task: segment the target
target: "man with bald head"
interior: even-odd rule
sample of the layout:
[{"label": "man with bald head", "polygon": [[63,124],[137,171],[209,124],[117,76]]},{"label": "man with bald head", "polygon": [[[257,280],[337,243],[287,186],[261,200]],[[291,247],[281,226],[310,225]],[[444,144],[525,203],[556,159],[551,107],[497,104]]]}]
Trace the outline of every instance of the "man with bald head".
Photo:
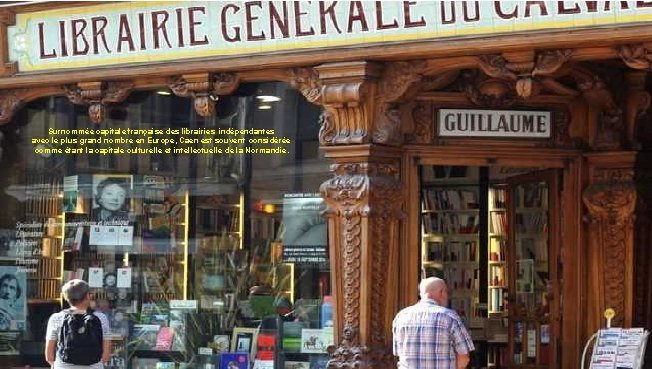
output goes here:
[{"label": "man with bald head", "polygon": [[461,369],[466,368],[470,361],[469,354],[474,348],[472,340],[456,312],[448,308],[448,288],[444,280],[434,277],[421,280],[419,287],[421,301],[400,311],[393,320],[393,353],[399,358],[398,369]]}]

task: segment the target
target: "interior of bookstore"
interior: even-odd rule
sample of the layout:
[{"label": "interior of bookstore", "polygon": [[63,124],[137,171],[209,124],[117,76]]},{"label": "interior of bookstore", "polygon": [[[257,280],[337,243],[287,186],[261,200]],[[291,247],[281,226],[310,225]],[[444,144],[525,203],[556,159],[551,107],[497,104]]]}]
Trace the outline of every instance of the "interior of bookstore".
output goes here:
[{"label": "interior of bookstore", "polygon": [[421,272],[423,277],[437,276],[446,280],[449,290],[449,307],[457,312],[467,327],[476,345],[476,350],[474,367],[504,367],[511,362],[517,365],[548,365],[555,350],[555,338],[562,322],[551,304],[562,304],[552,299],[561,288],[554,237],[558,217],[557,172],[536,168],[488,167],[423,165],[419,167],[421,186]]},{"label": "interior of bookstore", "polygon": [[[268,368],[311,369],[324,368],[328,357],[326,348],[333,343],[333,313],[326,222],[320,213],[326,208],[318,188],[329,176],[327,160],[319,153],[318,135],[320,110],[284,83],[242,84],[234,94],[215,101],[215,113],[207,118],[197,115],[192,100],[174,96],[169,90],[132,92],[124,102],[107,107],[103,128],[224,130],[252,128],[273,130],[278,139],[289,139],[288,153],[280,156],[247,152],[247,140],[231,140],[223,155],[188,154],[166,155],[145,148],[139,154],[126,155],[103,150],[111,147],[98,130],[86,144],[91,153],[59,153],[51,149],[55,143],[33,142],[32,137],[47,137],[50,130],[70,132],[65,139],[78,140],[89,137],[74,132],[97,128],[89,119],[86,107],[73,105],[65,96],[41,98],[23,107],[9,125],[2,126],[2,158],[0,164],[0,278],[3,284],[0,305],[0,360],[19,366],[45,367],[44,349],[46,324],[51,314],[68,307],[60,292],[62,284],[72,279],[84,279],[90,286],[95,309],[104,312],[110,322],[113,351],[106,369],[203,369]],[[4,293],[5,280],[14,293]]]}]

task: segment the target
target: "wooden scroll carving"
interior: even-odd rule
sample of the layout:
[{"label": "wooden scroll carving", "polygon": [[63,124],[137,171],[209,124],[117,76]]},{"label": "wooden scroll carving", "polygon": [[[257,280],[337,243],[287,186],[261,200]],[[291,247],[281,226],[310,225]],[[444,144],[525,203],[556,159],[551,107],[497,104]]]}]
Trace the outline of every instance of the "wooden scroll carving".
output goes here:
[{"label": "wooden scroll carving", "polygon": [[182,97],[189,97],[193,99],[193,103],[197,114],[203,117],[209,117],[214,113],[215,107],[215,103],[220,95],[228,95],[233,93],[239,85],[240,80],[237,74],[231,73],[220,73],[216,74],[206,73],[200,73],[196,74],[188,74],[173,78],[169,84],[169,87],[175,95]]},{"label": "wooden scroll carving", "polygon": [[123,101],[129,94],[133,86],[132,82],[81,82],[76,84],[66,85],[62,87],[70,101],[74,104],[83,105],[89,105],[88,112],[91,122],[98,125],[104,121],[106,113],[106,104],[113,103],[117,103]]},{"label": "wooden scroll carving", "polygon": [[[391,274],[387,273],[390,263],[390,255],[398,246],[398,220],[401,215],[401,187],[398,177],[398,165],[388,163],[359,162],[335,164],[331,167],[335,176],[323,183],[320,190],[328,205],[325,216],[329,219],[329,229],[338,230],[331,245],[335,250],[330,255],[337,256],[333,262],[340,263],[333,268],[341,275],[333,278],[342,282],[340,300],[344,303],[342,313],[338,319],[338,326],[341,330],[341,340],[337,346],[329,348],[330,357],[329,368],[389,368],[394,366],[391,350],[391,337],[388,337],[387,316],[393,312],[388,303],[388,292],[392,287]],[[363,311],[364,307],[368,307],[370,311]]]},{"label": "wooden scroll carving", "polygon": [[414,122],[414,128],[413,133],[406,135],[406,142],[421,144],[429,144],[433,142],[434,136],[434,124],[433,119],[434,115],[432,103],[426,102],[418,102],[412,111],[412,118]]},{"label": "wooden scroll carving", "polygon": [[304,95],[308,101],[324,106],[324,112],[320,118],[321,126],[319,137],[321,145],[342,145],[372,143],[396,146],[403,142],[400,120],[400,104],[418,92],[418,89],[410,88],[418,85],[426,68],[426,63],[420,61],[388,63],[384,68],[379,64],[364,62],[338,63],[319,66],[315,68],[297,68],[289,71],[290,83]]},{"label": "wooden scroll carving", "polygon": [[576,80],[578,89],[581,91],[584,98],[589,104],[599,108],[600,112],[597,124],[594,128],[592,134],[594,138],[589,144],[595,149],[602,150],[616,150],[623,147],[623,141],[625,130],[622,110],[617,103],[612,91],[608,87],[600,76],[593,72],[585,68],[578,66],[574,66],[570,72],[571,76]]},{"label": "wooden scroll carving", "polygon": [[0,92],[0,125],[4,125],[11,121],[15,113],[25,102],[21,95],[28,91],[24,89],[19,90],[4,90]]},{"label": "wooden scroll carving", "polygon": [[17,70],[17,62],[9,62],[9,45],[7,27],[15,24],[15,14],[9,10],[0,10],[0,76],[8,76],[16,74]]},{"label": "wooden scroll carving", "polygon": [[588,210],[592,240],[597,243],[602,251],[602,261],[601,265],[604,282],[604,307],[613,307],[618,313],[611,324],[615,326],[622,326],[626,324],[625,315],[632,306],[627,306],[625,295],[631,294],[631,287],[627,275],[627,253],[631,251],[631,246],[633,242],[633,234],[634,212],[637,200],[636,189],[632,181],[619,181],[619,179],[629,177],[627,173],[615,170],[610,173],[599,173],[598,176],[609,176],[612,180],[608,182],[600,181],[589,186],[583,193],[583,201]]},{"label": "wooden scroll carving", "polygon": [[646,70],[651,67],[652,57],[652,52],[650,52],[644,44],[630,44],[628,45],[623,45],[616,47],[616,51],[626,65],[631,68],[641,70]]},{"label": "wooden scroll carving", "polygon": [[515,90],[517,96],[523,99],[528,99],[537,95],[543,86],[557,92],[566,91],[554,79],[548,77],[562,68],[570,58],[572,52],[569,50],[546,50],[536,54],[532,51],[513,53],[508,53],[501,55],[484,55],[477,58],[479,68],[488,76],[502,80],[509,81],[510,86]]}]

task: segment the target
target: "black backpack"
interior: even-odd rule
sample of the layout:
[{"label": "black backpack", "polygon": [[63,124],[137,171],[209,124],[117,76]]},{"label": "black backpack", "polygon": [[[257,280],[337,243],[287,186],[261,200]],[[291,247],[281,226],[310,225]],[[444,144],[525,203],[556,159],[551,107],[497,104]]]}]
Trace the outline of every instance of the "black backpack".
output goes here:
[{"label": "black backpack", "polygon": [[101,320],[89,309],[85,314],[73,314],[68,309],[65,313],[57,345],[59,359],[65,363],[77,365],[90,365],[101,361],[103,349],[103,334]]}]

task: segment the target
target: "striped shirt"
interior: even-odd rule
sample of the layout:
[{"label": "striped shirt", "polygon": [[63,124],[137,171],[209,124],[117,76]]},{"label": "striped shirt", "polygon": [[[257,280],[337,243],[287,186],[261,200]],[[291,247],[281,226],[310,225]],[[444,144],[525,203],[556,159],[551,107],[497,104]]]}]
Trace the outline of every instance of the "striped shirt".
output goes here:
[{"label": "striped shirt", "polygon": [[393,322],[393,354],[399,357],[398,369],[456,369],[456,354],[467,354],[474,349],[473,343],[458,315],[452,310],[439,306],[431,299],[424,299],[415,304],[404,309],[397,314]]},{"label": "striped shirt", "polygon": [[[53,340],[58,341],[60,332],[66,312],[67,311],[61,311],[51,315],[48,321],[46,332],[46,340]],[[82,366],[61,362],[57,351],[55,363],[52,369],[103,369],[104,367],[103,363],[101,362],[96,363],[89,366]],[[111,333],[109,321],[104,313],[95,311],[93,314],[97,316],[100,320],[102,328],[104,341],[110,340]],[[72,312],[76,314],[82,314],[85,312],[79,310]]]}]

